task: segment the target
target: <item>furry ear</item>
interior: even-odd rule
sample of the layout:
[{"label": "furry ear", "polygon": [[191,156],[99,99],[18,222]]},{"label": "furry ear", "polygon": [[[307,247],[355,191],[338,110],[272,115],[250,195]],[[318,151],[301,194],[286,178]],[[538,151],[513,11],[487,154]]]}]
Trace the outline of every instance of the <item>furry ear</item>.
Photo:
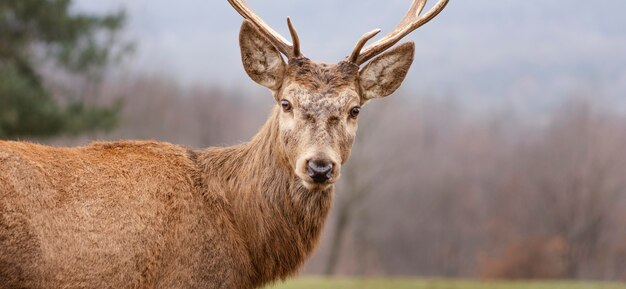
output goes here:
[{"label": "furry ear", "polygon": [[405,78],[412,63],[414,58],[415,46],[413,42],[409,42],[401,45],[394,49],[379,56],[367,64],[359,73],[359,80],[363,101],[364,102],[371,99],[386,97],[394,92],[398,89]]},{"label": "furry ear", "polygon": [[240,45],[242,61],[245,69],[250,78],[259,84],[273,91],[277,91],[282,84],[286,69],[286,65],[280,53],[254,25],[251,21],[244,20],[240,32]]}]

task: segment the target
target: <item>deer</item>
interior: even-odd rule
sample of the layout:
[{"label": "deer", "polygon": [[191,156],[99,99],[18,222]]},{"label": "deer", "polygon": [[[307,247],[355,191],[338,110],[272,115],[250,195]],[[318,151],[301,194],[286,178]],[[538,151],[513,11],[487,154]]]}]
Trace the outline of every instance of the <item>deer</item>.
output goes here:
[{"label": "deer", "polygon": [[287,21],[293,44],[270,27],[242,0],[227,0],[244,19],[240,31],[239,43],[244,70],[252,80],[270,90],[276,104],[265,124],[250,141],[233,146],[196,149],[155,141],[94,142],[80,147],[52,147],[29,142],[0,141],[0,288],[171,288],[248,289],[257,288],[294,276],[315,249],[331,206],[335,185],[340,176],[341,167],[348,159],[356,135],[358,114],[368,101],[389,96],[400,87],[413,61],[415,49],[412,41],[394,47],[402,38],[433,19],[446,7],[448,0],[440,0],[427,12],[422,14],[428,0],[413,0],[407,14],[390,33],[366,47],[367,42],[382,30],[376,29],[362,36],[349,56],[334,65],[311,61],[302,54],[298,35],[289,17]]}]

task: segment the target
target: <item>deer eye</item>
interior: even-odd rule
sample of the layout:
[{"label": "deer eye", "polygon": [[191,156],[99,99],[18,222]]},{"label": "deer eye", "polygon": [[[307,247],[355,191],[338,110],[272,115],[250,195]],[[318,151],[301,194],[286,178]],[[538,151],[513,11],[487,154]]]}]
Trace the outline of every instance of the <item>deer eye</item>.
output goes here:
[{"label": "deer eye", "polygon": [[281,101],[281,106],[284,112],[291,112],[292,110],[292,106],[290,102],[288,100],[284,99],[282,100]]},{"label": "deer eye", "polygon": [[361,108],[357,106],[358,107],[353,107],[350,111],[350,117],[356,119],[358,116],[360,112]]}]

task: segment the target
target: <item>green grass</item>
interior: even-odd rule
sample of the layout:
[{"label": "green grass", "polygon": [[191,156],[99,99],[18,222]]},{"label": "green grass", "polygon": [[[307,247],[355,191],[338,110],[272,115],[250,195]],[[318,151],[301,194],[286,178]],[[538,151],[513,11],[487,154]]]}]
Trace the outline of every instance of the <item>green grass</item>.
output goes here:
[{"label": "green grass", "polygon": [[626,284],[614,283],[585,282],[563,281],[477,281],[455,280],[421,279],[329,279],[309,277],[296,279],[283,283],[278,283],[273,286],[266,287],[265,289],[626,289]]}]

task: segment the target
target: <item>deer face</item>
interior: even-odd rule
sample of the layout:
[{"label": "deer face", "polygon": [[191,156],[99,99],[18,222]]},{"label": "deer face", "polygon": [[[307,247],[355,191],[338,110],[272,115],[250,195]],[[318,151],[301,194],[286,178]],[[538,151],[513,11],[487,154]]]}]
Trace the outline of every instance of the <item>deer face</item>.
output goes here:
[{"label": "deer face", "polygon": [[325,190],[339,179],[341,166],[347,161],[356,135],[358,115],[362,106],[371,99],[384,97],[394,92],[400,85],[412,63],[414,48],[412,43],[401,45],[373,60],[361,70],[358,65],[348,61],[343,61],[332,65],[316,63],[300,55],[290,58],[288,63],[284,62],[276,47],[268,41],[252,23],[245,21],[240,32],[240,43],[245,71],[253,80],[271,90],[277,103],[277,114],[280,146],[285,157],[296,174],[302,181],[305,187],[312,190]]},{"label": "deer face", "polygon": [[288,65],[286,78],[276,96],[279,107],[279,128],[281,141],[285,152],[296,174],[308,189],[323,189],[339,180],[341,165],[348,159],[357,128],[357,119],[361,103],[355,80],[358,74],[358,67],[352,64],[344,62],[337,65],[316,64],[305,58],[301,57],[296,59],[292,59]]}]

